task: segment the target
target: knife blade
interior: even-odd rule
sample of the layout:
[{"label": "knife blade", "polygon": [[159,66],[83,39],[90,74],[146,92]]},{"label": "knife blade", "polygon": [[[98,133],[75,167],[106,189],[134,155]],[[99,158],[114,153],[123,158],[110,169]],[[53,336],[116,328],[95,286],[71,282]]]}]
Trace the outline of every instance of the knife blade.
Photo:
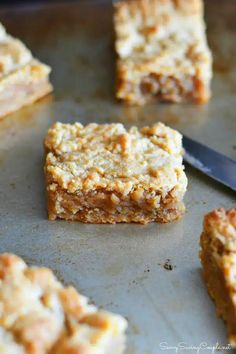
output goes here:
[{"label": "knife blade", "polygon": [[187,136],[183,136],[183,145],[185,152],[184,157],[184,161],[209,176],[225,185],[235,191],[236,191],[236,161],[216,151],[209,147],[191,139]]}]

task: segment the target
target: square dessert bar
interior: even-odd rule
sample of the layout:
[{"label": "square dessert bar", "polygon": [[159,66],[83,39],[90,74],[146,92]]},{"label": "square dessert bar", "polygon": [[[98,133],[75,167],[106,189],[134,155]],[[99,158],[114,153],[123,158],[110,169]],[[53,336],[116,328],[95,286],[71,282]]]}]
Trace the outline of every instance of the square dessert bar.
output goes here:
[{"label": "square dessert bar", "polygon": [[128,222],[147,223],[152,221],[163,222],[168,222],[179,218],[185,210],[182,200],[186,190],[187,180],[182,162],[182,136],[176,131],[169,128],[160,122],[152,127],[145,127],[139,130],[135,126],[128,130],[121,124],[109,124],[99,125],[94,123],[84,126],[79,123],[71,124],[56,123],[49,131],[45,140],[46,154],[45,172],[48,197],[48,207],[49,219],[53,220],[57,218],[69,220],[76,220],[87,223],[109,223]]},{"label": "square dessert bar", "polygon": [[229,341],[232,347],[236,349],[236,209],[225,210],[221,208],[213,211],[206,215],[204,221],[204,226],[200,241],[201,250],[200,252],[200,256],[203,268],[203,273],[209,294],[215,302],[218,315],[222,317],[226,322],[228,330]]},{"label": "square dessert bar", "polygon": [[0,318],[0,354],[7,354],[119,354],[123,353],[125,345],[125,331],[128,324],[123,317],[98,309],[94,305],[90,305],[87,298],[81,295],[71,286],[65,287],[59,282],[50,269],[46,268],[28,267],[22,259],[13,254],[0,254],[0,305],[1,309]]},{"label": "square dessert bar", "polygon": [[8,114],[17,110],[22,107],[30,104],[52,91],[52,87],[49,81],[50,68],[33,58],[31,53],[22,42],[17,39],[12,37],[6,33],[4,28],[0,23],[0,118]]},{"label": "square dessert bar", "polygon": [[203,0],[120,0],[114,4],[114,22],[116,37],[115,45],[117,56],[117,98],[129,104],[143,104],[150,101],[157,100],[174,102],[191,101],[198,103],[203,103],[209,100],[210,94],[210,83],[212,75],[212,56],[207,44],[203,14]]}]

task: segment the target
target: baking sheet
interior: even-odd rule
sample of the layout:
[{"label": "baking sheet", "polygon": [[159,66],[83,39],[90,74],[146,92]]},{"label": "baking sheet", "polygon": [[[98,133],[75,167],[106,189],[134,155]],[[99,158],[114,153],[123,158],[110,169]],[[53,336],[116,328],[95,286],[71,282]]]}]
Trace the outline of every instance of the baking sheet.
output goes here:
[{"label": "baking sheet", "polygon": [[[203,214],[216,207],[234,207],[236,201],[234,193],[188,166],[186,170],[189,180],[188,192],[186,196],[187,213],[181,221],[164,225],[152,224],[144,226],[136,225],[87,225],[65,221],[48,222],[46,213],[43,177],[43,152],[42,141],[49,126],[55,121],[68,122],[81,121],[82,123],[119,121],[129,126],[133,124],[141,126],[160,120],[231,157],[236,159],[236,48],[235,44],[236,26],[235,18],[236,2],[232,0],[218,1],[208,0],[206,4],[210,44],[214,52],[214,63],[213,98],[207,106],[177,105],[151,105],[143,108],[123,107],[114,101],[114,56],[112,50],[112,7],[109,1],[86,1],[53,5],[35,5],[12,9],[0,8],[0,19],[12,34],[22,38],[38,57],[53,67],[52,80],[55,87],[55,93],[32,106],[24,109],[0,121],[0,252],[14,252],[23,257],[31,264],[44,265],[52,268],[63,282],[73,284],[99,306],[124,315],[129,321],[127,354],[197,353],[191,346],[202,347],[198,353],[211,353],[211,349],[203,348],[205,343],[210,346],[227,344],[226,331],[223,322],[216,317],[214,305],[209,299],[202,281],[198,253]],[[173,270],[166,270],[164,266],[167,259]],[[218,352],[225,353],[231,352],[225,349]]]}]

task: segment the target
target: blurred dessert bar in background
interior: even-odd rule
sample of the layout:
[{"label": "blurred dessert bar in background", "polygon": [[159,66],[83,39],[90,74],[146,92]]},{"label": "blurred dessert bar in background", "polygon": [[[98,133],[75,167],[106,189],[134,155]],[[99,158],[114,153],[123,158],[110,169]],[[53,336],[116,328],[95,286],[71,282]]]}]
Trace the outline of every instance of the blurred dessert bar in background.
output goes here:
[{"label": "blurred dessert bar in background", "polygon": [[52,86],[49,81],[49,75],[51,70],[48,66],[41,63],[38,60],[34,59],[31,53],[21,41],[7,34],[4,27],[0,24],[0,118],[21,108],[22,107],[30,104],[52,91]]},{"label": "blurred dessert bar in background", "polygon": [[173,102],[190,101],[201,103],[207,102],[211,96],[210,85],[212,74],[212,56],[208,47],[205,30],[203,0],[121,0],[114,3],[114,24],[116,37],[115,46],[117,57],[117,80],[116,97],[128,104],[144,104],[148,102],[157,100]]}]

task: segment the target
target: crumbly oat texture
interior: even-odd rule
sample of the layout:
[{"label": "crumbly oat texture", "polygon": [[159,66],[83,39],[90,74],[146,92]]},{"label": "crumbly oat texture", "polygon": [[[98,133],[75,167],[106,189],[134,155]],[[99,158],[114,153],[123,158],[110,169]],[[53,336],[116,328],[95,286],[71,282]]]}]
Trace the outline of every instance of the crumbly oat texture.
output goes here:
[{"label": "crumbly oat texture", "polygon": [[207,44],[203,14],[203,0],[121,0],[114,3],[114,22],[116,37],[115,45],[117,56],[117,98],[129,104],[143,104],[149,101],[158,100],[178,102],[188,100],[200,103],[208,101],[210,94],[210,83],[212,75],[212,57]]},{"label": "crumbly oat texture", "polygon": [[216,303],[217,312],[226,322],[228,330],[229,341],[233,348],[236,348],[236,208],[225,210],[222,208],[213,211],[206,215],[204,221],[204,227],[200,242],[201,249],[200,256],[203,268],[203,273],[207,286],[209,294]]},{"label": "crumbly oat texture", "polygon": [[81,295],[72,287],[63,287],[49,268],[28,267],[22,259],[12,254],[0,254],[0,354],[7,354],[83,354],[121,354],[124,350],[127,322],[123,317],[99,310],[94,306],[89,304],[87,298]]},{"label": "crumbly oat texture", "polygon": [[32,103],[52,91],[52,87],[49,81],[50,68],[33,58],[31,53],[21,41],[7,34],[3,26],[0,23],[0,118],[21,108],[22,107]]},{"label": "crumbly oat texture", "polygon": [[84,126],[80,123],[70,124],[55,123],[49,130],[45,140],[46,154],[45,170],[48,198],[48,205],[49,219],[53,220],[57,218],[93,223],[105,223],[130,222],[147,223],[151,221],[167,222],[178,218],[182,215],[184,208],[182,201],[186,190],[187,180],[182,162],[182,138],[181,134],[161,123],[140,129],[133,127],[128,130],[121,124],[108,124],[100,125],[95,123]]}]

